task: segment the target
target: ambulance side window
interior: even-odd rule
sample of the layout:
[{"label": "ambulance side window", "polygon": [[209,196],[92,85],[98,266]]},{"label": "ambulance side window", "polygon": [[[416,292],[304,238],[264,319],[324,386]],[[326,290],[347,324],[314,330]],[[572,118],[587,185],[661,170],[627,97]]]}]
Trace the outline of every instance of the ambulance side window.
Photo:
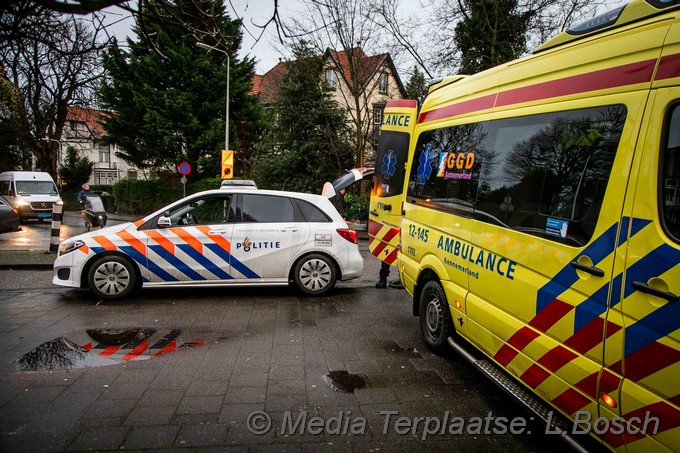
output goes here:
[{"label": "ambulance side window", "polygon": [[672,237],[676,242],[680,242],[680,104],[676,104],[669,110],[666,120],[660,167],[660,184],[661,194],[660,199],[662,223],[668,235]]},{"label": "ambulance side window", "polygon": [[626,108],[622,104],[601,107],[508,118],[436,129],[421,134],[416,145],[408,186],[407,201],[424,206],[573,246],[583,246],[590,240],[595,230],[626,116]]}]

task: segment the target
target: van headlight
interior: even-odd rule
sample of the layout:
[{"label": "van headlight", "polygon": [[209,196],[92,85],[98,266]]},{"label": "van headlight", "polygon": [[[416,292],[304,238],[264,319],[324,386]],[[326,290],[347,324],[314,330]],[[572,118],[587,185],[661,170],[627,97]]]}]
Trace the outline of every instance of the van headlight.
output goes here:
[{"label": "van headlight", "polygon": [[21,207],[28,206],[30,203],[24,199],[19,197],[16,202],[18,207]]},{"label": "van headlight", "polygon": [[66,240],[60,244],[59,253],[60,256],[71,252],[80,248],[86,244],[81,240]]}]

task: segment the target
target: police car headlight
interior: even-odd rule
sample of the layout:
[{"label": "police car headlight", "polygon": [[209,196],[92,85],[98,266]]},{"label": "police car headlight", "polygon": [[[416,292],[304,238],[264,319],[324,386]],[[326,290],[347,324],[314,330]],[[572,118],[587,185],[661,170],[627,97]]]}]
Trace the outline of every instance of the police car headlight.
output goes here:
[{"label": "police car headlight", "polygon": [[61,243],[59,250],[59,255],[64,255],[80,248],[86,244],[81,240],[68,240]]}]

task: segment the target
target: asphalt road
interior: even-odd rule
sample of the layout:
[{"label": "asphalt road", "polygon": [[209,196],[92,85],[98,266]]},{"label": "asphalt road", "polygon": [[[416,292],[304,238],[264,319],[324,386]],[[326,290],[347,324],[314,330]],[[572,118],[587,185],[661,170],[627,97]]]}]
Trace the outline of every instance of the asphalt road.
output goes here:
[{"label": "asphalt road", "polygon": [[[49,250],[52,226],[52,221],[30,221],[22,223],[20,231],[0,233],[0,251],[7,250],[18,250],[45,251]],[[65,212],[63,218],[60,230],[60,239],[62,240],[86,232],[85,226],[79,212]],[[120,218],[113,217],[108,220],[107,225],[113,225],[129,220],[126,218]]]},{"label": "asphalt road", "polygon": [[[122,449],[137,451],[397,451],[571,451],[562,441],[531,419],[531,415],[458,356],[437,357],[427,350],[420,336],[417,318],[412,316],[409,295],[403,290],[374,288],[380,263],[369,254],[366,241],[360,243],[366,266],[362,278],[339,284],[328,297],[308,298],[286,288],[144,290],[135,298],[115,303],[98,300],[86,291],[51,286],[52,271],[1,270],[0,278],[0,451],[110,451]],[[508,424],[513,420],[525,426],[514,434]],[[32,224],[29,230],[39,234],[46,226]],[[446,429],[433,430],[437,422]]]}]

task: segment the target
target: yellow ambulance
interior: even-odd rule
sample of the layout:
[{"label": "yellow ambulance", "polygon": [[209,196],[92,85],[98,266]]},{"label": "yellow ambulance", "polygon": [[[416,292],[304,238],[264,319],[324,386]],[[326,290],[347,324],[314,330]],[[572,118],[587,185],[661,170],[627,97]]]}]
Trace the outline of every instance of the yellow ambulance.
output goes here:
[{"label": "yellow ambulance", "polygon": [[[432,87],[417,117],[407,104],[386,110],[382,134],[393,141],[381,143],[370,215],[374,223],[372,243],[384,258],[395,253],[403,285],[411,295],[425,341],[436,352],[452,346],[485,372],[495,378],[522,399],[539,399],[548,407],[540,410],[545,419],[566,418],[569,434],[587,433],[614,451],[680,451],[680,0],[634,0],[626,5],[575,27],[545,43],[531,55],[472,76],[446,78]],[[384,237],[389,226],[401,242],[396,247]]]}]

